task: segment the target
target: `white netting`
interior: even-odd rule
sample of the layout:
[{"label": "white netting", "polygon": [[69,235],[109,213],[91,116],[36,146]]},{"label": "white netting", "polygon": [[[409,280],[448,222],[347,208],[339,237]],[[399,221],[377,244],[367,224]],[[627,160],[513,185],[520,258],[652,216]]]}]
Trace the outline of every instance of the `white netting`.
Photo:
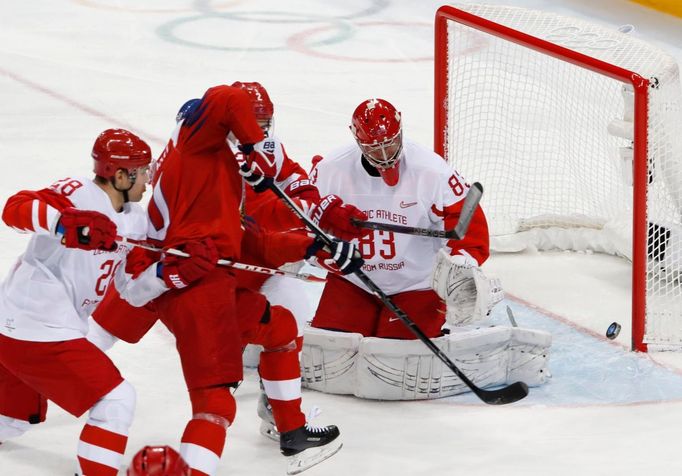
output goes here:
[{"label": "white netting", "polygon": [[[589,249],[632,258],[632,153],[634,96],[632,86],[454,21],[448,21],[448,43],[439,47],[448,49],[447,71],[448,91],[446,158],[470,180],[483,182],[486,192],[482,203],[491,224],[492,243],[499,251],[517,251],[529,246],[540,248]],[[549,13],[513,7],[465,5],[459,9],[631,71],[653,82],[649,90],[647,219],[649,232],[647,255],[646,302],[646,342],[682,346],[682,217],[682,96],[677,65],[672,57],[643,41],[610,28]]]}]

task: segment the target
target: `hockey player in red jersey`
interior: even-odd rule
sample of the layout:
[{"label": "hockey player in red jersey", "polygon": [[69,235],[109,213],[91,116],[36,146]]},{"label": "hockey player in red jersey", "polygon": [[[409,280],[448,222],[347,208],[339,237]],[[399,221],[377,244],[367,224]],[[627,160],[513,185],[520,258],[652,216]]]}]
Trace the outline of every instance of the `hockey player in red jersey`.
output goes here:
[{"label": "hockey player in red jersey", "polygon": [[181,122],[173,148],[166,148],[153,177],[153,196],[148,207],[150,225],[148,235],[163,247],[181,249],[192,255],[194,259],[183,261],[171,255],[165,257],[157,272],[170,289],[155,300],[156,312],[175,337],[192,406],[192,416],[182,436],[180,453],[196,475],[215,474],[224,445],[227,430],[236,415],[236,403],[230,391],[242,378],[240,333],[236,316],[236,283],[230,270],[215,267],[218,256],[226,258],[239,258],[242,233],[240,211],[242,180],[236,160],[225,139],[232,133],[240,139],[247,161],[258,161],[253,145],[263,140],[263,134],[253,115],[247,95],[238,89],[227,86],[217,86],[209,89]]},{"label": "hockey player in red jersey", "polygon": [[[143,272],[158,275],[157,283],[169,290],[153,297],[155,312],[174,334],[192,404],[193,415],[183,435],[179,452],[192,469],[193,474],[215,474],[225,441],[227,429],[235,417],[236,403],[229,390],[242,379],[241,351],[243,339],[262,344],[274,354],[294,344],[297,326],[290,313],[282,311],[255,296],[249,302],[237,297],[234,273],[225,267],[216,268],[217,257],[239,259],[241,252],[242,229],[240,203],[243,195],[242,180],[261,191],[269,180],[276,179],[278,172],[262,149],[263,133],[255,119],[247,94],[238,87],[218,86],[208,90],[201,100],[192,102],[179,122],[172,141],[162,155],[153,179],[154,191],[148,210],[150,225],[148,236],[164,248],[178,248],[190,254],[191,258],[179,258],[169,254]],[[312,446],[319,445],[320,433],[315,444],[307,435],[305,421],[297,421],[291,432],[295,437],[288,447],[283,435],[281,449],[285,455],[292,456],[306,450],[306,441]],[[226,141],[233,135],[238,142],[239,163]],[[341,241],[336,250],[340,258],[349,245]],[[249,313],[242,312],[241,302],[247,302]],[[349,266],[358,261],[347,259],[340,265]]]},{"label": "hockey player in red jersey", "polygon": [[[337,196],[326,196],[322,198],[303,168],[289,157],[284,146],[274,131],[274,106],[266,89],[259,82],[236,82],[233,86],[240,87],[248,93],[257,119],[266,137],[262,148],[273,164],[278,164],[278,173],[274,181],[279,187],[313,217],[318,217],[317,223],[343,239],[359,238],[368,231],[354,225],[352,220],[367,220],[366,215],[353,206],[345,203]],[[280,431],[287,432],[287,427],[277,423],[283,417],[272,414],[272,408],[277,413],[295,415],[300,419],[300,385],[292,383],[300,381],[300,366],[298,362],[298,354],[302,347],[305,322],[313,312],[312,304],[299,296],[306,294],[306,283],[281,276],[269,276],[237,271],[238,287],[250,292],[258,291],[266,296],[269,302],[285,308],[297,318],[296,356],[292,355],[287,371],[288,379],[272,379],[272,373],[260,363],[259,367],[264,393],[259,398],[258,413],[262,420],[261,433],[273,439],[280,439]],[[293,230],[305,233],[304,224],[287,207],[283,207],[280,199],[270,191],[259,193],[247,189],[245,201],[245,213],[263,229],[272,232]],[[262,266],[277,267],[287,262],[269,249],[278,250],[277,246],[264,246],[258,249],[248,243],[258,243],[258,240],[245,240],[245,253],[241,261]],[[310,237],[298,237],[306,242],[306,248],[319,247],[317,242],[313,246]],[[296,234],[280,234],[280,240],[296,240]],[[253,362],[253,352],[250,346],[245,355]],[[305,254],[310,256],[316,253],[310,251]],[[345,269],[344,274],[350,273],[351,269]],[[297,260],[302,257],[300,251]],[[234,151],[238,144],[233,144]]]},{"label": "hockey player in red jersey", "polygon": [[94,310],[104,295],[113,274],[128,250],[115,242],[117,234],[134,239],[142,239],[146,234],[146,216],[137,203],[145,191],[151,154],[149,146],[134,134],[118,128],[103,131],[94,143],[93,151],[95,179],[77,177],[64,179],[41,191],[20,191],[7,201],[2,214],[5,224],[21,231],[33,233],[26,251],[18,260],[0,287],[0,441],[23,434],[31,425],[45,420],[48,398],[77,417],[89,410],[88,419],[81,433],[78,448],[78,472],[89,476],[116,475],[120,467],[135,406],[135,391],[104,353],[85,339],[88,315]]}]

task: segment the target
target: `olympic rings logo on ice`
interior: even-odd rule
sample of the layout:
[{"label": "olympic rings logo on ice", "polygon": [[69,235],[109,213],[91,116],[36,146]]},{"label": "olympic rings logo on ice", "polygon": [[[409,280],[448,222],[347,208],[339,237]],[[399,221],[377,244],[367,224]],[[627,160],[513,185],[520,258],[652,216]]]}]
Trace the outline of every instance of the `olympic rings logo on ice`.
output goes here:
[{"label": "olympic rings logo on ice", "polygon": [[615,37],[605,37],[598,33],[590,31],[583,31],[580,27],[572,26],[556,27],[547,35],[543,39],[553,42],[565,47],[573,49],[588,49],[605,50],[613,48],[621,44],[621,41]]},{"label": "olympic rings logo on ice", "polygon": [[[121,5],[122,1],[90,0],[72,0],[72,2],[81,5],[100,10],[109,10],[132,13],[149,13],[153,14],[166,13],[172,13],[196,11],[195,7],[178,7],[174,8],[169,6],[167,0],[164,7],[156,8],[141,8],[133,6],[127,6]],[[230,0],[228,1],[221,1],[212,6],[212,9],[219,10],[230,8],[241,3],[245,3],[246,0]],[[129,0],[132,5],[136,5],[140,2],[133,0]],[[187,3],[185,0],[179,3]]]},{"label": "olympic rings logo on ice", "polygon": [[[376,15],[389,6],[390,0],[369,0],[360,10],[344,13],[344,4],[338,4],[339,15],[316,14],[320,9],[318,4],[311,0],[309,7],[301,5],[301,13],[289,11],[237,11],[231,9],[240,4],[245,4],[246,0],[172,0],[157,8],[146,8],[131,0],[71,0],[77,4],[90,8],[137,14],[169,14],[186,12],[190,15],[175,17],[155,28],[157,35],[163,40],[186,47],[207,50],[235,52],[270,52],[290,50],[313,57],[352,62],[393,63],[430,61],[434,58],[431,49],[431,23],[410,21],[356,21]],[[391,57],[386,54],[394,50],[393,45],[382,45],[380,41],[364,41],[360,35],[371,27],[373,34],[379,29],[402,28],[417,41],[407,41],[404,48]],[[359,44],[358,48],[333,46],[354,40]],[[291,24],[312,25],[306,29],[292,30]],[[372,45],[377,53],[367,49],[367,45]],[[347,55],[349,50],[360,54]]]}]

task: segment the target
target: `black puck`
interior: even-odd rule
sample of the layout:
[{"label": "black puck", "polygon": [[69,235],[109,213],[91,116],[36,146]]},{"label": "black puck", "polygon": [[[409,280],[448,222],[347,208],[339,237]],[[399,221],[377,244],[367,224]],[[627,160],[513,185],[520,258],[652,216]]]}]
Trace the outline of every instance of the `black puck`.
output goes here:
[{"label": "black puck", "polygon": [[613,322],[608,328],[606,332],[606,336],[607,338],[612,340],[616,338],[619,334],[621,329],[621,325],[616,322]]}]

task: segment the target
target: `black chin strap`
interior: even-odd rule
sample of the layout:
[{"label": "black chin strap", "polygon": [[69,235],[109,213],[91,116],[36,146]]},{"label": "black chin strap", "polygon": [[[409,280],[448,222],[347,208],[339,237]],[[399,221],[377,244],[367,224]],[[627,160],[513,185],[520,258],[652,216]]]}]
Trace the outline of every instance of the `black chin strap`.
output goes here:
[{"label": "black chin strap", "polygon": [[128,191],[135,185],[136,179],[136,174],[129,171],[127,171],[131,184],[127,189],[122,189],[117,187],[115,183],[115,177],[110,177],[109,180],[114,189],[121,193],[122,193],[124,199],[124,203],[129,203],[129,196]]}]

